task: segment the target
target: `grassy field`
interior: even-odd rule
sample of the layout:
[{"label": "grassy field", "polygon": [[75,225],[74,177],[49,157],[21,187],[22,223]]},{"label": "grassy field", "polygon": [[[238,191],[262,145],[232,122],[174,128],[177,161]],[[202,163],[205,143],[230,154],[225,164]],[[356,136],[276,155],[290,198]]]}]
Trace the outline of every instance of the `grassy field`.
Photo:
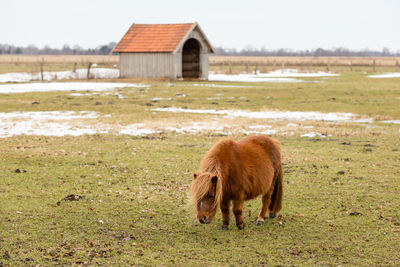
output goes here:
[{"label": "grassy field", "polygon": [[[230,87],[209,87],[210,82],[116,80],[126,82],[138,82],[150,85],[149,90],[124,88],[117,91],[127,97],[121,99],[111,95],[70,96],[70,92],[0,94],[0,112],[65,110],[98,112],[103,115],[112,114],[111,118],[105,116],[89,123],[116,123],[121,125],[140,122],[163,124],[213,120],[215,115],[157,112],[151,109],[165,106],[202,109],[223,109],[340,112],[349,112],[376,119],[374,123],[339,123],[307,121],[294,123],[307,127],[328,137],[301,138],[304,128],[289,130],[287,124],[294,122],[239,118],[219,120],[245,127],[254,124],[268,124],[279,130],[273,137],[281,141],[285,175],[284,204],[280,216],[257,227],[255,223],[261,204],[261,199],[246,202],[244,211],[246,228],[240,231],[232,224],[229,231],[220,231],[221,217],[219,212],[213,224],[202,225],[196,221],[193,209],[188,206],[188,192],[193,172],[197,170],[201,158],[222,135],[204,131],[198,134],[182,134],[167,132],[145,136],[103,134],[79,136],[51,137],[23,135],[0,139],[0,266],[98,265],[115,266],[200,266],[329,265],[387,265],[396,266],[400,264],[400,138],[399,125],[380,122],[381,120],[400,119],[400,79],[369,79],[364,72],[347,72],[337,77],[304,79],[321,83],[211,83]],[[244,135],[234,131],[230,136],[237,139]],[[254,86],[250,88],[236,87],[239,85]],[[150,100],[156,97],[162,100]]]}]

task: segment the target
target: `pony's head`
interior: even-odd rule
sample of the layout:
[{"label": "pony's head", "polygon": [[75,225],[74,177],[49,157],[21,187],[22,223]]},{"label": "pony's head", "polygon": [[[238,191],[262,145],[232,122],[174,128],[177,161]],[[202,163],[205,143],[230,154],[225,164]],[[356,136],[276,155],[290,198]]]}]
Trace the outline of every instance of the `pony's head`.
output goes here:
[{"label": "pony's head", "polygon": [[194,179],[191,185],[191,203],[195,206],[197,213],[197,217],[201,224],[209,224],[213,219],[216,213],[221,200],[222,191],[220,179],[216,175],[209,172],[199,172],[194,174]]}]

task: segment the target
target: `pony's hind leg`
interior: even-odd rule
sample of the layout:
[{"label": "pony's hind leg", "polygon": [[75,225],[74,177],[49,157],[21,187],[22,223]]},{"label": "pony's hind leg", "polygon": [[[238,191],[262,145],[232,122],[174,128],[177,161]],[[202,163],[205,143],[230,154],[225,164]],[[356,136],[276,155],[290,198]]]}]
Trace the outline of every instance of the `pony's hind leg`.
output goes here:
[{"label": "pony's hind leg", "polygon": [[262,225],[265,219],[266,213],[270,204],[271,200],[271,197],[272,193],[270,192],[266,193],[268,194],[263,195],[262,200],[262,207],[258,217],[257,220],[256,224],[258,225]]},{"label": "pony's hind leg", "polygon": [[235,216],[236,220],[236,224],[239,230],[244,229],[245,223],[244,225],[243,216],[243,209],[244,201],[242,200],[234,200],[233,203],[233,212]]},{"label": "pony's hind leg", "polygon": [[230,216],[229,208],[230,206],[230,201],[224,200],[222,200],[221,203],[220,207],[222,215],[223,223],[221,227],[222,230],[228,230],[229,226]]}]

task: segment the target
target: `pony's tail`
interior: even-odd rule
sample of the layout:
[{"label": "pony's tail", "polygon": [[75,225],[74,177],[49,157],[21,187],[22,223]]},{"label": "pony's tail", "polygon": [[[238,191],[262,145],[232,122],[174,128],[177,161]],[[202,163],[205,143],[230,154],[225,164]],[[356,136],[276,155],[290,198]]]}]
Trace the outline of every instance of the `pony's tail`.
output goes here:
[{"label": "pony's tail", "polygon": [[279,165],[279,168],[275,171],[274,178],[273,192],[271,197],[271,201],[269,206],[270,214],[276,214],[280,211],[282,207],[283,189],[283,172],[282,167],[283,166]]}]

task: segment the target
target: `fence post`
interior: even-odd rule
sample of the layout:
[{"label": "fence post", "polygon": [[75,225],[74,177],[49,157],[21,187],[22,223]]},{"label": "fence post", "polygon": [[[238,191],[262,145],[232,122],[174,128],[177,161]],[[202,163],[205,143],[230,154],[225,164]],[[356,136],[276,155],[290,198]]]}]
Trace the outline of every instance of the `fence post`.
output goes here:
[{"label": "fence post", "polygon": [[87,77],[87,79],[90,79],[90,69],[92,64],[90,61],[88,64]]},{"label": "fence post", "polygon": [[353,71],[352,67],[352,63],[351,59],[349,63],[350,67],[350,71],[352,72]]},{"label": "fence post", "polygon": [[229,70],[229,74],[232,74],[232,68],[231,61],[228,61]]},{"label": "fence post", "polygon": [[326,66],[326,69],[328,73],[330,68],[329,62],[328,62]]},{"label": "fence post", "polygon": [[256,76],[258,71],[258,66],[256,63],[254,73]]},{"label": "fence post", "polygon": [[[246,66],[246,73],[250,72],[249,71],[249,61],[247,61]],[[397,63],[398,63],[398,62],[397,61]]]},{"label": "fence post", "polygon": [[282,62],[281,72],[284,73],[285,64],[283,63]]},{"label": "fence post", "polygon": [[43,75],[43,63],[41,63],[40,66],[41,80],[42,82],[44,78]]},{"label": "fence post", "polygon": [[75,62],[73,66],[73,73],[77,73],[76,72],[77,63]]},{"label": "fence post", "polygon": [[396,72],[398,72],[400,67],[399,61],[397,59],[396,64]]},{"label": "fence post", "polygon": [[374,58],[373,63],[373,72],[376,72],[376,61]]}]

